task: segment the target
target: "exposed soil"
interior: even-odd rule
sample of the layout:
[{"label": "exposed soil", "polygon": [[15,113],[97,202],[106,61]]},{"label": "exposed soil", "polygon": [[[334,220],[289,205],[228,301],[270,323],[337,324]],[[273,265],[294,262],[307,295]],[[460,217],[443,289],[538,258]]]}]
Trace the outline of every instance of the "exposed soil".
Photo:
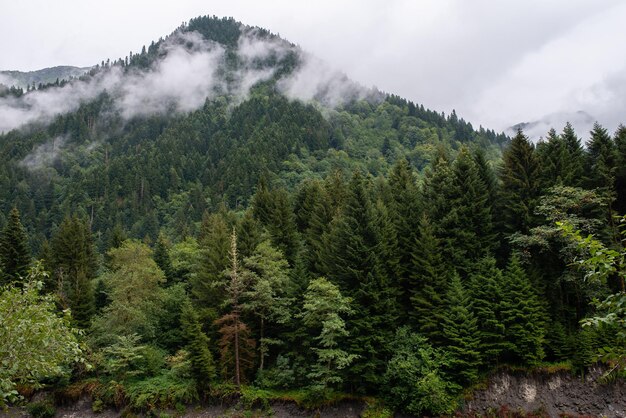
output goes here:
[{"label": "exposed soil", "polygon": [[467,413],[475,412],[481,414],[504,406],[513,411],[519,410],[527,412],[541,412],[552,417],[569,416],[615,417],[626,418],[626,382],[620,380],[612,383],[599,383],[603,370],[596,368],[591,368],[585,377],[577,377],[565,372],[550,373],[542,372],[534,372],[530,374],[521,373],[501,372],[492,376],[487,388],[475,392],[472,400],[467,401],[463,410]]}]

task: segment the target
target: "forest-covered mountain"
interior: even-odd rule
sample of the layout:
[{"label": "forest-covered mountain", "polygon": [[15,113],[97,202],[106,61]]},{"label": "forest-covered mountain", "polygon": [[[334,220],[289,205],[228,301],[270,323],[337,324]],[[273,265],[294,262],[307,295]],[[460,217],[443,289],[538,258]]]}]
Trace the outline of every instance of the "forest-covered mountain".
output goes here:
[{"label": "forest-covered mountain", "polygon": [[56,66],[33,71],[26,71],[8,70],[0,71],[0,83],[3,83],[7,88],[12,86],[26,90],[42,86],[48,84],[56,83],[57,81],[68,80],[79,77],[87,73],[91,69],[71,66]]},{"label": "forest-covered mountain", "polygon": [[[579,372],[596,360],[599,347],[606,362],[623,362],[625,331],[616,318],[623,318],[624,258],[618,215],[626,214],[626,127],[612,135],[596,123],[585,148],[570,124],[535,145],[519,130],[513,139],[483,128],[476,129],[453,112],[447,116],[393,95],[361,87],[272,33],[228,19],[198,17],[128,58],[103,61],[78,79],[39,86],[33,90],[7,89],[0,98],[0,261],[4,292],[0,298],[0,314],[22,312],[22,319],[44,326],[29,326],[28,344],[10,345],[11,339],[0,334],[0,352],[16,366],[0,375],[0,403],[17,401],[17,391],[42,384],[88,391],[96,404],[146,411],[217,398],[287,396],[314,404],[349,394],[374,395],[388,408],[416,414],[453,412],[461,393],[499,365],[531,367],[548,361]],[[42,328],[55,330],[46,344],[58,344],[54,359],[38,343]],[[66,308],[72,317],[60,318],[55,311]],[[36,373],[28,359],[40,359]],[[581,328],[580,320],[599,326]]]}]

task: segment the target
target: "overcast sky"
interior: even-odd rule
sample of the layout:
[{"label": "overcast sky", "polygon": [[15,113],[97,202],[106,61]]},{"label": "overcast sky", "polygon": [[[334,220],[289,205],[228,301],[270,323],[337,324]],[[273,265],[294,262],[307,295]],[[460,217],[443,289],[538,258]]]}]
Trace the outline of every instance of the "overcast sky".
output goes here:
[{"label": "overcast sky", "polygon": [[573,113],[583,110],[612,130],[626,120],[626,2],[617,0],[379,0],[274,0],[270,2],[255,0],[103,0],[0,0],[0,70],[31,70],[58,65],[90,66],[104,59],[122,57],[173,31],[180,23],[198,15],[231,16],[247,24],[267,28],[326,61],[360,83],[408,98],[435,110],[449,112],[455,108],[458,115],[476,124],[500,130],[519,122],[547,119],[532,135],[539,135],[552,124],[560,131],[565,120],[574,118],[579,129],[587,129],[588,122]]}]

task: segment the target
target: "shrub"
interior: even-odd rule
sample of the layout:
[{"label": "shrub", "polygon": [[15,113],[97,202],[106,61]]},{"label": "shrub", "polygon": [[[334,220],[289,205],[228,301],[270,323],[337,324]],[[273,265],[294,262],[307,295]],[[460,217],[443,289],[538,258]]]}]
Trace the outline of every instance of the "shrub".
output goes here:
[{"label": "shrub", "polygon": [[43,401],[41,402],[35,402],[27,405],[27,410],[33,418],[51,418],[55,416],[56,410],[54,406],[48,401]]}]

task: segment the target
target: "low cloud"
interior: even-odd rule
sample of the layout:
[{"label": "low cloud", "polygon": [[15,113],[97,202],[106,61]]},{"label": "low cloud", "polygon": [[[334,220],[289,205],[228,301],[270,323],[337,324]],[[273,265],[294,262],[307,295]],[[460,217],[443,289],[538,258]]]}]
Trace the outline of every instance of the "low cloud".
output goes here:
[{"label": "low cloud", "polygon": [[67,138],[63,136],[58,136],[38,146],[20,162],[20,165],[29,169],[30,170],[36,170],[48,167],[58,158],[61,151],[65,146],[67,141]]}]

